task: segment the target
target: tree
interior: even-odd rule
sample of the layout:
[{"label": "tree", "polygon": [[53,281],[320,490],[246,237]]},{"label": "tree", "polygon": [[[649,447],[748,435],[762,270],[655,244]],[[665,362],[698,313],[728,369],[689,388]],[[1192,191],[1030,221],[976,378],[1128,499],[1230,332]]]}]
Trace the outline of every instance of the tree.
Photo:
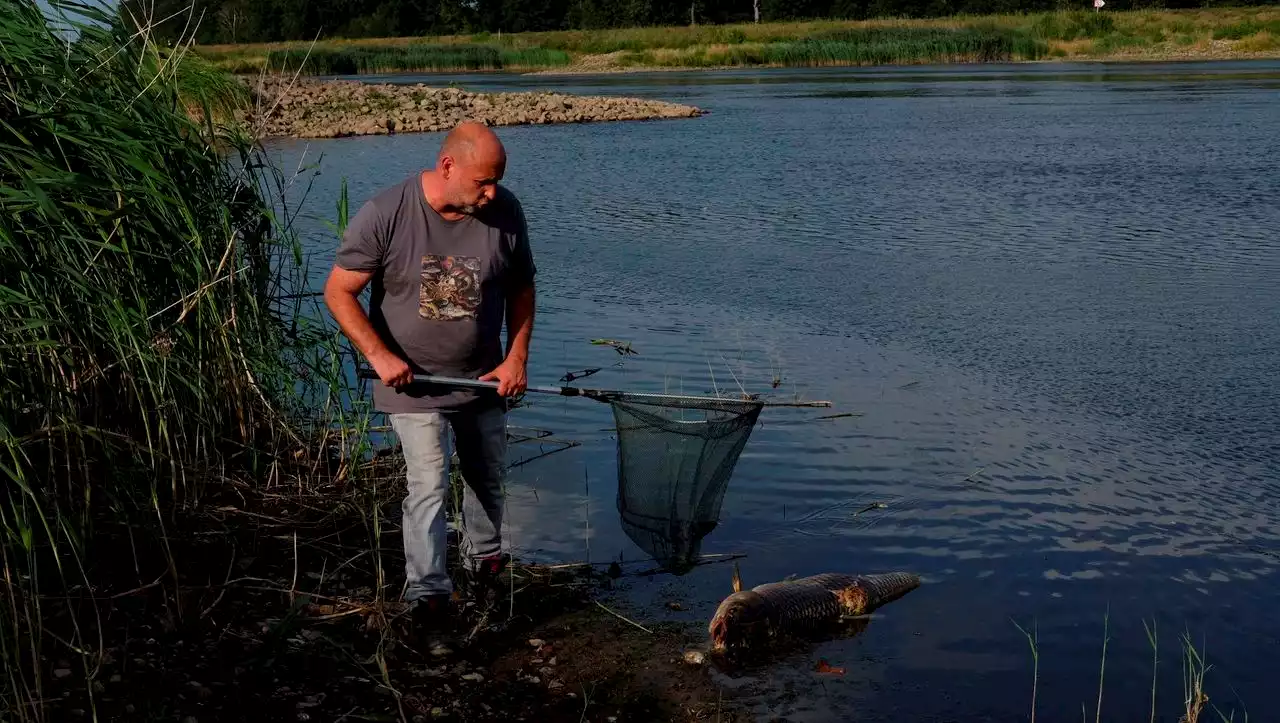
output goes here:
[{"label": "tree", "polygon": [[247,13],[242,0],[233,0],[223,4],[217,11],[219,26],[223,34],[222,37],[233,43],[238,43],[239,33],[247,18]]},{"label": "tree", "polygon": [[403,0],[395,4],[398,30],[400,34],[408,36],[419,36],[427,34],[439,26],[440,10],[440,3],[436,0]]},{"label": "tree", "polygon": [[830,13],[830,0],[761,0],[762,9],[765,19],[772,21],[783,20],[795,20],[828,17]]}]

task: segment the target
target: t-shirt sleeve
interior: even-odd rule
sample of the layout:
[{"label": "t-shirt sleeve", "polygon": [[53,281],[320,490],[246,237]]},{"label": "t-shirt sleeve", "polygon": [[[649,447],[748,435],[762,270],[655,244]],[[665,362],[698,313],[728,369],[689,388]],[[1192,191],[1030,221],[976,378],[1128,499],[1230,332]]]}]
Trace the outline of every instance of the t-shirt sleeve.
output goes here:
[{"label": "t-shirt sleeve", "polygon": [[352,271],[371,272],[381,267],[387,250],[389,232],[384,215],[372,200],[365,203],[349,223],[344,233],[336,255],[335,262],[341,268]]},{"label": "t-shirt sleeve", "polygon": [[514,218],[511,254],[508,266],[508,287],[513,289],[527,286],[533,282],[536,272],[536,266],[534,261],[529,238],[528,226],[522,207],[518,202],[514,202],[513,207]]}]

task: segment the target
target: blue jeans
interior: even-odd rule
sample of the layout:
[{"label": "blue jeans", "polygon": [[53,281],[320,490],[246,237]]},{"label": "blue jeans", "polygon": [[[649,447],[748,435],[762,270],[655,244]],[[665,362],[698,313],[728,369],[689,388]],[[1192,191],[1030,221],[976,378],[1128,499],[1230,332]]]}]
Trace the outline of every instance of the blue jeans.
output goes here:
[{"label": "blue jeans", "polygon": [[407,493],[402,506],[402,525],[407,583],[405,600],[411,603],[427,595],[452,593],[453,585],[446,566],[446,506],[450,499],[449,482],[452,448],[450,434],[451,430],[465,487],[462,515],[465,532],[462,559],[473,569],[476,560],[500,553],[506,459],[506,412],[500,405],[476,410],[389,414],[391,424],[401,442],[407,469]]}]

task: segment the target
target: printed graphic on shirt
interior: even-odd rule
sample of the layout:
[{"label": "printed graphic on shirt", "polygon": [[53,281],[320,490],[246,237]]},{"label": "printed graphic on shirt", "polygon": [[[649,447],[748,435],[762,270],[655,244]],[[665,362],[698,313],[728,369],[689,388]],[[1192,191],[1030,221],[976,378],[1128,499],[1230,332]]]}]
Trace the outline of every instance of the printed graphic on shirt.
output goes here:
[{"label": "printed graphic on shirt", "polygon": [[419,314],[423,319],[447,321],[475,319],[481,297],[480,291],[481,279],[481,260],[475,257],[428,255],[422,258],[422,267],[419,303]]}]

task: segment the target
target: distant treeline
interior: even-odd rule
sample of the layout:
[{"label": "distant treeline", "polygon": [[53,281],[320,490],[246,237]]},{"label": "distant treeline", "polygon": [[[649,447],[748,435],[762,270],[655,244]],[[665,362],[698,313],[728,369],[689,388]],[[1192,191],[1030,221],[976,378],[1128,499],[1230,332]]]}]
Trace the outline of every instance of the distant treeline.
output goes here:
[{"label": "distant treeline", "polygon": [[[201,44],[266,42],[320,38],[391,37],[609,28],[795,20],[825,18],[857,20],[876,17],[935,17],[951,15],[1032,12],[1092,8],[1092,0],[124,0],[121,7],[135,18],[155,24],[158,38],[172,41],[185,33]],[[1107,0],[1107,10],[1276,5],[1280,0]]]}]

